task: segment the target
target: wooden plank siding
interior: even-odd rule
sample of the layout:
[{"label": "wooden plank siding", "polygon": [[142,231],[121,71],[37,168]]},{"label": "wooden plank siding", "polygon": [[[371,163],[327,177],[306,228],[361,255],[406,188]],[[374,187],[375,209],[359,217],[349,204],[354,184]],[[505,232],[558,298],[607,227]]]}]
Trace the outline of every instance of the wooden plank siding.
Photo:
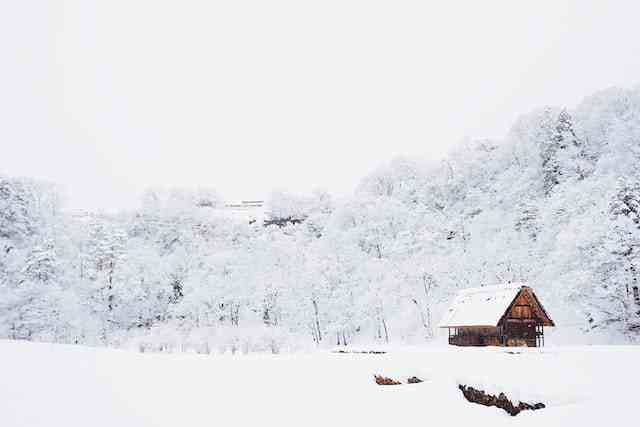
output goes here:
[{"label": "wooden plank siding", "polygon": [[499,325],[509,321],[522,321],[526,322],[531,321],[536,321],[541,323],[545,326],[554,326],[553,322],[548,315],[533,292],[530,287],[523,287],[506,310],[504,314],[498,323]]}]

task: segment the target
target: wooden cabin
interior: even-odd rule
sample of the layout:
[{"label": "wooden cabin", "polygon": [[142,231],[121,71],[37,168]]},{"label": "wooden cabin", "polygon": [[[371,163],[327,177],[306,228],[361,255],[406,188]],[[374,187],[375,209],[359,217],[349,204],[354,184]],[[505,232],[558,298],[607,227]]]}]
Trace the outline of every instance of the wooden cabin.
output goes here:
[{"label": "wooden cabin", "polygon": [[544,327],[556,326],[531,288],[525,284],[519,283],[466,289],[459,292],[452,305],[441,322],[440,327],[448,329],[449,333],[449,344],[460,346],[518,346],[539,347],[544,346]]}]

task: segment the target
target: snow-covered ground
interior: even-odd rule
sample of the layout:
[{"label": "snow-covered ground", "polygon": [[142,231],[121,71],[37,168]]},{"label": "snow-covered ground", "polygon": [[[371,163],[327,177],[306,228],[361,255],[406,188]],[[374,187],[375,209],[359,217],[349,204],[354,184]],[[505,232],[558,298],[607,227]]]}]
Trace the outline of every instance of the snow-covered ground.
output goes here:
[{"label": "snow-covered ground", "polygon": [[[395,348],[383,355],[320,352],[278,355],[206,356],[191,354],[142,354],[117,350],[0,340],[0,427],[75,426],[141,427],[234,425],[239,426],[358,426],[397,425],[420,426],[461,425],[470,421],[475,425],[611,426],[637,421],[640,346],[549,347],[541,349],[461,348],[434,346]],[[547,404],[547,408],[511,417],[501,410],[468,403],[457,388],[458,382],[495,392],[504,391],[509,397]],[[372,379],[376,373],[403,380],[414,375],[426,380],[420,384],[393,386],[377,386]]]}]

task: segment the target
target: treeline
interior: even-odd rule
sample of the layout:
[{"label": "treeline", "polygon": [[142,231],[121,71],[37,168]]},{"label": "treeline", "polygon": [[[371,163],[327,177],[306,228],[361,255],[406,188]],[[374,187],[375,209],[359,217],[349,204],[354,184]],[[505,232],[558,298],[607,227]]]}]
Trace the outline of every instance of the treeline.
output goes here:
[{"label": "treeline", "polygon": [[201,351],[282,351],[306,346],[350,344],[356,342],[417,342],[434,337],[438,320],[453,294],[460,288],[514,281],[527,281],[535,288],[563,332],[559,339],[634,341],[640,336],[640,297],[638,290],[640,230],[640,90],[609,89],[587,98],[575,110],[544,108],[520,118],[503,141],[469,140],[458,145],[444,162],[425,164],[401,157],[366,177],[351,196],[336,201],[322,191],[303,196],[274,193],[268,202],[270,215],[264,223],[235,220],[221,214],[222,199],[212,190],[150,190],[143,195],[140,210],[113,215],[65,213],[55,186],[24,179],[0,177],[0,337],[140,348],[144,351],[182,349]]}]

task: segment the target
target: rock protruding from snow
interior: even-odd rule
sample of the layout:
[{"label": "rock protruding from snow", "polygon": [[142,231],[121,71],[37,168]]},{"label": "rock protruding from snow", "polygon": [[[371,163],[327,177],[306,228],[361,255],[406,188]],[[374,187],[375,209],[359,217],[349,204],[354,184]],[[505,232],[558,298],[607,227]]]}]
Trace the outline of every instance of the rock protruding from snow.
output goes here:
[{"label": "rock protruding from snow", "polygon": [[494,406],[503,409],[512,416],[515,416],[524,410],[537,410],[547,407],[542,403],[538,403],[532,404],[524,402],[520,402],[516,405],[508,399],[504,393],[500,393],[498,396],[487,394],[481,390],[477,390],[472,387],[463,385],[458,386],[465,398],[470,402],[480,404],[486,406]]},{"label": "rock protruding from snow", "polygon": [[402,383],[396,380],[386,377],[379,375],[374,375],[374,377],[376,384],[381,385],[398,385],[402,384]]}]

